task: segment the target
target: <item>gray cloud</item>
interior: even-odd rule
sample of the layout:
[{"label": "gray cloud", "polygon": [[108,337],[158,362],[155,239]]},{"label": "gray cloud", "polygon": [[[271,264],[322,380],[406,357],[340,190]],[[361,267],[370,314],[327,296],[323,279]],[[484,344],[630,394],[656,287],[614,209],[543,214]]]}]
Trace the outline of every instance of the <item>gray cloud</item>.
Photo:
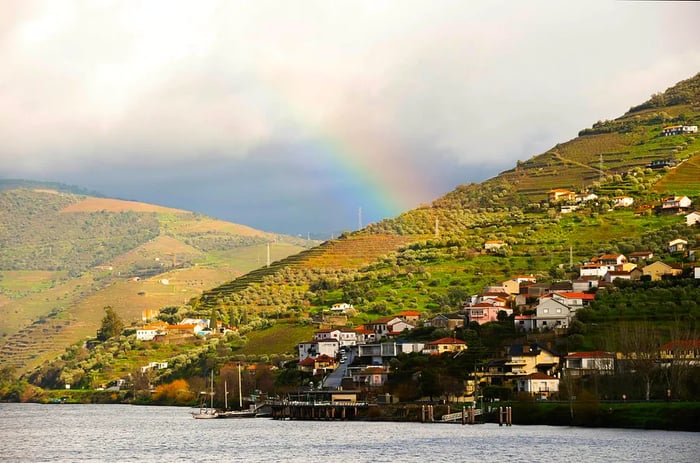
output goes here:
[{"label": "gray cloud", "polygon": [[[632,105],[699,71],[698,4],[662,2],[490,2],[484,5],[458,1],[260,2],[215,1],[193,2],[5,2],[0,25],[0,175],[68,181],[119,196],[187,208],[269,230],[296,233],[354,228],[358,206],[372,221],[428,201],[462,183],[478,181],[569,138],[598,119],[616,117]],[[382,191],[390,197],[382,207],[377,198]]]}]

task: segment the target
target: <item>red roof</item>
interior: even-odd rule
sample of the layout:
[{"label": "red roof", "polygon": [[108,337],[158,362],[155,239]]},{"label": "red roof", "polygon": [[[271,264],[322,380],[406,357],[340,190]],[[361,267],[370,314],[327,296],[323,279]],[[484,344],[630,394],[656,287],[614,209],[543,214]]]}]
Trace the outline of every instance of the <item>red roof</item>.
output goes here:
[{"label": "red roof", "polygon": [[670,350],[679,348],[694,349],[700,348],[700,340],[683,340],[679,341],[672,341],[665,344],[661,347],[661,350]]},{"label": "red roof", "polygon": [[408,310],[407,311],[403,311],[397,314],[397,316],[421,316],[421,312]]},{"label": "red roof", "polygon": [[462,345],[466,344],[464,341],[454,338],[449,337],[445,337],[437,340],[431,341],[425,344],[430,345],[449,344]]},{"label": "red roof", "polygon": [[580,292],[557,292],[556,294],[565,298],[569,299],[573,299],[594,300],[596,295],[587,293]]},{"label": "red roof", "polygon": [[308,357],[303,360],[299,362],[299,365],[304,366],[313,366],[314,364],[315,363],[313,358],[312,357]]}]

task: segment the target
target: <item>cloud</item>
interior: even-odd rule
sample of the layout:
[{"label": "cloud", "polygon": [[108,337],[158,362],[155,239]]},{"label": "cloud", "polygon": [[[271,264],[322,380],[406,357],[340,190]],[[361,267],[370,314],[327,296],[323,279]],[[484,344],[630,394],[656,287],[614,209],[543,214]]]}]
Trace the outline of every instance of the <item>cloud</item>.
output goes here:
[{"label": "cloud", "polygon": [[[211,210],[231,219],[223,205],[214,211],[214,178],[220,181],[219,188],[236,198],[254,182],[227,183],[215,170],[218,165],[234,166],[260,180],[264,190],[239,208],[281,208],[272,195],[324,207],[318,198],[342,196],[347,174],[341,167],[356,168],[356,183],[348,190],[381,189],[398,199],[394,208],[365,205],[379,217],[430,200],[461,183],[477,181],[548,149],[599,119],[615,117],[630,106],[698,71],[700,50],[693,45],[700,37],[695,23],[700,7],[692,2],[598,2],[577,4],[539,1],[482,3],[409,1],[301,2],[265,1],[5,2],[0,28],[0,175],[71,180],[82,185],[94,182],[96,172],[110,191],[139,194],[137,200],[179,198],[188,189],[193,210]],[[305,220],[303,207],[297,217],[263,221],[261,213],[249,225],[265,224],[270,229],[292,229]],[[134,171],[164,179],[158,191],[133,185]],[[326,189],[309,195],[309,182]],[[313,165],[326,167],[322,181]],[[347,210],[355,209],[354,199],[345,198]],[[197,181],[210,178],[205,188]]]}]

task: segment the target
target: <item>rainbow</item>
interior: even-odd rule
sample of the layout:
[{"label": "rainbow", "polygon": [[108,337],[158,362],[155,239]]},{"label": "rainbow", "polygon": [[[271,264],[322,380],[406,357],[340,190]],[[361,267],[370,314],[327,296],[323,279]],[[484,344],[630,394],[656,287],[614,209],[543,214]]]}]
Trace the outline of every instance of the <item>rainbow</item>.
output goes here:
[{"label": "rainbow", "polygon": [[276,79],[270,79],[256,72],[256,101],[245,101],[246,106],[256,110],[274,114],[304,132],[301,142],[315,155],[314,163],[320,162],[329,178],[338,183],[332,197],[324,198],[328,210],[346,216],[345,223],[355,223],[358,209],[362,209],[363,225],[397,215],[434,199],[436,194],[428,188],[429,183],[419,170],[406,155],[407,151],[398,138],[379,130],[369,124],[358,123],[370,119],[367,114],[357,112],[352,114],[344,113],[345,117],[320,126],[313,116],[306,101],[307,96],[300,96],[290,87]]}]

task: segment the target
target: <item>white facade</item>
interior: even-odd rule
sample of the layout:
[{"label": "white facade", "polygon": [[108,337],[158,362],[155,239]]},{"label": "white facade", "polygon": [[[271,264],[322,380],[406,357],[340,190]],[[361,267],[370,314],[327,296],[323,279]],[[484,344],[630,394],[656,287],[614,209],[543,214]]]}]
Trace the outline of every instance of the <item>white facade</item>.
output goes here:
[{"label": "white facade", "polygon": [[136,333],[136,339],[144,341],[150,341],[154,339],[156,335],[164,333],[157,329],[138,329]]},{"label": "white facade", "polygon": [[328,339],[324,340],[302,342],[298,344],[298,358],[300,362],[308,357],[315,358],[320,355],[326,355],[332,358],[336,357],[339,351],[339,342],[335,339]]},{"label": "white facade", "polygon": [[559,379],[542,373],[534,373],[517,380],[517,391],[528,393],[536,397],[543,399],[549,398],[551,394],[558,392]]},{"label": "white facade", "polygon": [[541,302],[537,305],[536,320],[536,324],[537,328],[542,329],[567,328],[575,312],[561,302],[551,298],[541,299]]},{"label": "white facade", "polygon": [[695,211],[687,215],[686,216],[686,225],[689,226],[700,224],[700,212]]}]

